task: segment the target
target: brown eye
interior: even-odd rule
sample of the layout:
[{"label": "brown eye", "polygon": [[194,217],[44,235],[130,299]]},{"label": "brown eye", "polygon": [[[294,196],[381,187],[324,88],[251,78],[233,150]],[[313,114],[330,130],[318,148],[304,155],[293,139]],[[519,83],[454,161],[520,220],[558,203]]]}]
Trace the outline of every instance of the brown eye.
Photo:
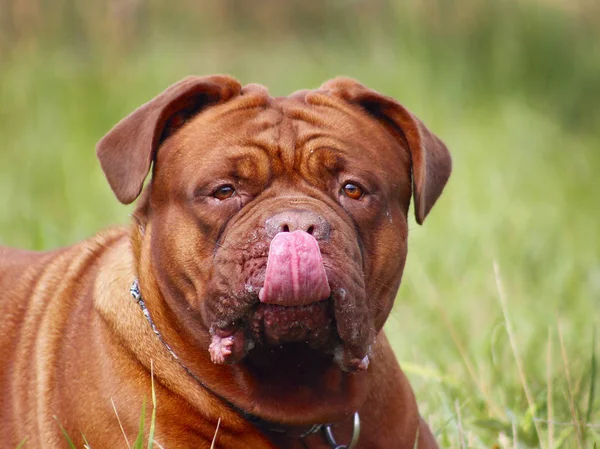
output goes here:
[{"label": "brown eye", "polygon": [[213,193],[213,197],[221,201],[229,198],[234,195],[235,191],[235,189],[230,185],[225,185],[220,187]]},{"label": "brown eye", "polygon": [[363,197],[364,193],[363,189],[359,186],[355,184],[351,183],[347,183],[343,186],[342,190],[346,196],[347,196],[352,199],[357,200],[361,199]]}]

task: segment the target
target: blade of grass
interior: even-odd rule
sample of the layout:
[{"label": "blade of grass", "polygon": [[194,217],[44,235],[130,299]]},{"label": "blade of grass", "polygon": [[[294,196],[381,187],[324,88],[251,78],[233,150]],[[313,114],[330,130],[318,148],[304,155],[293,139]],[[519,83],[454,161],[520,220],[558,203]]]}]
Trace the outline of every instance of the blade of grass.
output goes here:
[{"label": "blade of grass", "polygon": [[592,419],[592,414],[594,409],[594,405],[596,378],[597,365],[596,356],[596,329],[594,326],[593,330],[592,345],[592,354],[590,364],[591,364],[590,373],[590,385],[588,397],[588,402],[586,414],[586,424],[590,423]]},{"label": "blade of grass", "polygon": [[578,448],[582,449],[582,439],[580,422],[575,405],[569,363],[565,346],[562,331],[561,324],[558,315],[556,317],[558,334],[561,352],[567,385],[567,397],[569,408],[576,432],[577,437],[576,439]]},{"label": "blade of grass", "polygon": [[27,441],[28,439],[28,437],[25,437],[18,445],[16,448],[17,449],[21,449]]},{"label": "blade of grass", "polygon": [[418,428],[417,426],[417,431],[415,436],[415,440],[413,445],[413,449],[418,449],[419,443],[419,434],[421,426],[419,426]]},{"label": "blade of grass", "polygon": [[145,397],[142,404],[142,408],[141,412],[139,429],[137,437],[133,445],[133,449],[143,449],[143,444],[145,424],[145,408],[146,410],[145,401]]},{"label": "blade of grass", "polygon": [[91,447],[84,434],[81,431],[81,435],[84,442],[84,448],[87,449],[91,449]]},{"label": "blade of grass", "polygon": [[111,403],[118,422],[120,428],[125,440],[128,449],[131,449],[128,439],[123,427],[114,402],[113,398],[111,398]]},{"label": "blade of grass", "polygon": [[221,419],[219,417],[216,428],[211,445],[210,449],[214,449],[220,425]]},{"label": "blade of grass", "polygon": [[156,398],[154,382],[153,362],[151,359],[151,385],[152,401],[153,407],[150,426],[150,431],[149,433],[147,449],[152,449],[154,442],[155,425],[156,417]]},{"label": "blade of grass", "polygon": [[[519,353],[514,331],[509,317],[507,303],[498,263],[494,261],[493,265],[498,296],[500,302],[508,336],[517,368],[518,373],[528,404],[530,410],[534,411],[534,401],[526,379],[524,367]],[[534,424],[538,439],[541,448],[544,449],[544,445],[541,436],[541,431],[538,423],[534,416]]]},{"label": "blade of grass", "polygon": [[455,409],[457,416],[457,428],[459,436],[460,445],[461,449],[465,449],[464,432],[460,410],[460,409],[458,401],[457,399],[454,404],[455,405]]},{"label": "blade of grass", "polygon": [[518,449],[519,445],[518,444],[518,431],[515,416],[513,416],[511,420],[512,430],[513,449]]},{"label": "blade of grass", "polygon": [[560,432],[557,439],[556,447],[557,449],[561,449],[564,445],[567,440],[571,435],[574,431],[574,427],[573,426],[569,426],[569,427]]},{"label": "blade of grass", "polygon": [[63,434],[63,436],[64,436],[69,448],[72,449],[76,449],[76,447],[66,431],[63,427],[58,420],[58,419],[55,415],[53,418],[55,419]]},{"label": "blade of grass", "polygon": [[547,409],[548,431],[548,449],[554,449],[554,425],[553,421],[554,417],[553,402],[553,391],[552,368],[552,338],[551,329],[549,326],[548,331],[547,356],[546,363],[547,387]]}]

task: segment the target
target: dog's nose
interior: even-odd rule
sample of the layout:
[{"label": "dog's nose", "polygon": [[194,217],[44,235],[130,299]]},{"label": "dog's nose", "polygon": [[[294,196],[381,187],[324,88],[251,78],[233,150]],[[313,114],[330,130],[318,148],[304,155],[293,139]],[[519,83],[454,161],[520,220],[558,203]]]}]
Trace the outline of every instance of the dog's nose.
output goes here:
[{"label": "dog's nose", "polygon": [[304,231],[311,235],[318,240],[328,239],[330,231],[330,225],[324,218],[317,214],[308,210],[298,209],[290,209],[279,213],[266,220],[265,226],[268,237],[272,237],[281,232],[293,232],[299,230]]}]

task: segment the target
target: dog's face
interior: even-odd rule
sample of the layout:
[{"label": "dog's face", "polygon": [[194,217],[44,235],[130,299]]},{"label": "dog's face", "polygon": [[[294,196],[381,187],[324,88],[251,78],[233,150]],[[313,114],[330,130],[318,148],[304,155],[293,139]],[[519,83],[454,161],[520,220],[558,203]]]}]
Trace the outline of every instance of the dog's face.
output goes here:
[{"label": "dog's face", "polygon": [[190,78],[177,84],[121,122],[99,143],[98,154],[113,189],[123,203],[135,200],[153,161],[153,177],[138,220],[148,234],[152,269],[160,290],[182,327],[211,335],[210,354],[213,363],[238,363],[272,367],[298,353],[351,372],[368,369],[369,349],[389,314],[401,278],[407,251],[407,215],[412,192],[418,223],[424,219],[441,192],[450,174],[450,159],[446,148],[412,115],[392,99],[380,95],[349,79],[333,80],[316,91],[301,91],[289,97],[273,99],[261,86],[251,85],[241,89],[238,83],[228,77]]},{"label": "dog's face", "polygon": [[[202,322],[213,333],[215,346],[224,338],[233,338],[230,355],[213,350],[214,361],[238,361],[253,347],[305,342],[311,347],[335,354],[344,369],[359,368],[377,331],[382,327],[398,286],[406,252],[406,214],[410,192],[410,157],[407,149],[374,119],[364,120],[340,100],[316,107],[303,98],[272,100],[262,92],[250,92],[197,115],[162,146],[157,156],[151,198],[155,263],[163,286],[198,313]],[[253,108],[244,106],[253,95]]]}]

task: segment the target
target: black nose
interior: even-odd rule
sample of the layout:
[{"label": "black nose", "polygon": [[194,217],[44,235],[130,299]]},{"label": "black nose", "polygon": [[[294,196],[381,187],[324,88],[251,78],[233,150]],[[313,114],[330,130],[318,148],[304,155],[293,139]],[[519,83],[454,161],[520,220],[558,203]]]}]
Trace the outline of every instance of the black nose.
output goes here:
[{"label": "black nose", "polygon": [[268,236],[272,237],[281,232],[293,232],[299,230],[304,231],[311,235],[317,240],[328,239],[330,231],[330,225],[323,217],[311,211],[299,209],[291,209],[280,212],[266,220],[265,225]]}]

